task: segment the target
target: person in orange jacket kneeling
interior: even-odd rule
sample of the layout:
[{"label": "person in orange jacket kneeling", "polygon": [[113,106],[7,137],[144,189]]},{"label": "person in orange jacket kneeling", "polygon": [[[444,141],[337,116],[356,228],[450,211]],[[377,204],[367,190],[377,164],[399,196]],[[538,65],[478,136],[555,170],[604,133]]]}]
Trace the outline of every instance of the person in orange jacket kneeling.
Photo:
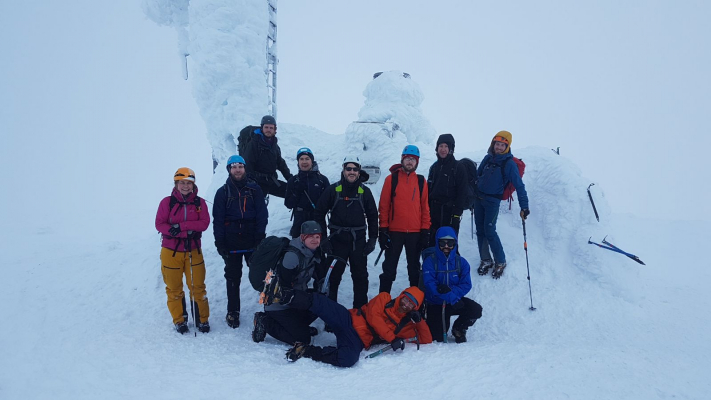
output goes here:
[{"label": "person in orange jacket kneeling", "polygon": [[287,359],[293,362],[303,357],[341,367],[351,367],[357,362],[363,349],[368,349],[372,344],[389,343],[393,350],[404,350],[406,339],[416,338],[420,344],[432,343],[432,338],[429,328],[418,311],[424,300],[424,294],[418,287],[409,287],[393,300],[387,292],[380,293],[365,305],[357,309],[348,309],[324,295],[286,288],[279,284],[277,276],[269,283],[266,292],[266,304],[280,304],[303,310],[308,310],[319,317],[332,328],[337,340],[336,346],[321,347],[297,342],[287,353]]}]

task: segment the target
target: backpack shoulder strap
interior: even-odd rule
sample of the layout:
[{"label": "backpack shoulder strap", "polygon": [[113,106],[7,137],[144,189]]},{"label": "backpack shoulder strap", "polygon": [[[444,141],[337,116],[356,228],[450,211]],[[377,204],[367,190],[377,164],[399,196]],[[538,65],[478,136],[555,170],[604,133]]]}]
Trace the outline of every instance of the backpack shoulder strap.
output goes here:
[{"label": "backpack shoulder strap", "polygon": [[417,177],[418,179],[418,183],[420,194],[420,198],[422,197],[424,185],[425,179],[423,175],[419,175],[418,173]]},{"label": "backpack shoulder strap", "polygon": [[502,179],[505,180],[505,167],[510,158],[506,158],[502,163],[500,167],[502,176]]}]

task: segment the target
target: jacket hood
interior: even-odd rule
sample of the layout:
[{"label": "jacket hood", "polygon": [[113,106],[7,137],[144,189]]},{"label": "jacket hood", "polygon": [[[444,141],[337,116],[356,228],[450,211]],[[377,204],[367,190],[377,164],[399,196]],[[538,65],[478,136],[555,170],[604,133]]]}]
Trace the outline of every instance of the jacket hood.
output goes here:
[{"label": "jacket hood", "polygon": [[[189,202],[193,201],[195,197],[196,197],[198,192],[198,188],[196,184],[194,184],[194,190],[185,198],[185,202]],[[177,199],[179,200],[183,199],[182,193],[175,187],[174,187],[172,192],[171,195]]]},{"label": "jacket hood", "polygon": [[508,141],[508,145],[506,149],[503,154],[511,153],[510,152],[510,151],[512,143],[512,136],[510,132],[503,130],[497,133],[492,139],[488,152],[489,153],[493,155],[495,154],[494,151],[494,139],[498,136],[502,137]]},{"label": "jacket hood", "polygon": [[394,304],[395,309],[399,308],[400,302],[403,297],[408,297],[416,303],[416,309],[420,309],[426,295],[416,286],[412,286],[404,290],[396,299],[395,306]]},{"label": "jacket hood", "polygon": [[437,242],[442,238],[446,236],[450,236],[454,237],[457,242],[449,255],[456,254],[458,246],[458,239],[457,235],[455,231],[452,227],[448,226],[443,226],[437,230],[435,237],[435,251],[438,257],[443,257],[441,258],[446,259],[443,252],[441,251]]}]

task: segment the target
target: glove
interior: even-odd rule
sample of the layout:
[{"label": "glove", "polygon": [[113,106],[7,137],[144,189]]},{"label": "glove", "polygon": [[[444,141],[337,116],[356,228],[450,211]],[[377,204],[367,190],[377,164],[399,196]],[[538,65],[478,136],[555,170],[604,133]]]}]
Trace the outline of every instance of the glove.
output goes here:
[{"label": "glove", "polygon": [[418,310],[414,310],[416,311],[412,311],[409,313],[410,319],[411,319],[413,323],[418,323],[422,321],[422,317]]},{"label": "glove", "polygon": [[333,253],[333,249],[332,244],[331,244],[329,239],[325,237],[323,237],[321,241],[320,246],[322,250],[325,254],[331,254]]},{"label": "glove", "polygon": [[393,350],[396,351],[397,349],[404,350],[405,345],[405,341],[404,340],[400,338],[397,338],[390,343],[390,344]]},{"label": "glove", "polygon": [[527,208],[523,208],[525,209],[521,209],[520,215],[523,220],[526,220],[527,216],[530,214],[530,210]]},{"label": "glove", "polygon": [[389,234],[389,229],[387,228],[380,228],[379,231],[378,241],[381,249],[384,250],[391,248],[391,240]]},{"label": "glove", "polygon": [[419,239],[418,244],[421,250],[422,249],[426,248],[429,246],[430,232],[428,229],[423,229],[420,231],[420,235]]},{"label": "glove", "polygon": [[253,247],[253,249],[256,249],[258,245],[262,242],[263,239],[265,239],[266,235],[265,233],[257,233],[255,236],[255,241]]},{"label": "glove", "polygon": [[367,256],[375,250],[375,248],[377,240],[376,238],[370,238],[367,242],[364,248],[364,255]]},{"label": "glove", "polygon": [[458,232],[460,226],[461,216],[457,215],[452,215],[451,219],[451,223],[450,225],[454,230]]},{"label": "glove", "polygon": [[456,311],[457,311],[463,308],[464,307],[464,303],[460,300],[458,300],[458,301],[451,305],[452,309]]},{"label": "glove", "polygon": [[174,236],[175,237],[179,235],[181,231],[179,224],[174,224],[169,230],[169,232],[170,236]]},{"label": "glove", "polygon": [[218,254],[224,258],[229,256],[229,252],[226,247],[220,246],[218,246],[217,249]]},{"label": "glove", "polygon": [[437,286],[437,290],[439,294],[445,294],[451,292],[451,288],[447,285],[445,284],[440,284]]}]

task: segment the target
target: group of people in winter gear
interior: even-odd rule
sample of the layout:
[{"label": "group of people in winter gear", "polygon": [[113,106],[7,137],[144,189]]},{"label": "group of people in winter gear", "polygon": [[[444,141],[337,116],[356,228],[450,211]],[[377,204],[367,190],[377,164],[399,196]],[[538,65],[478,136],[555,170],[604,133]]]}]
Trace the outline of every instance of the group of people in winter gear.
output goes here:
[{"label": "group of people in winter gear", "polygon": [[[292,346],[286,356],[292,361],[305,357],[342,367],[354,365],[363,349],[385,342],[394,350],[403,349],[406,341],[415,340],[420,344],[447,340],[451,316],[458,316],[450,328],[456,343],[467,342],[467,331],[482,315],[482,306],[467,296],[471,289],[470,264],[458,251],[459,228],[463,211],[469,208],[475,217],[480,258],[478,273],[483,276],[493,267],[493,278],[500,277],[506,266],[505,252],[496,232],[499,204],[508,183],[515,187],[524,220],[529,215],[528,198],[516,162],[511,162],[511,134],[504,130],[495,135],[473,178],[463,163],[454,158],[455,139],[451,134],[439,135],[436,146],[437,161],[430,167],[427,177],[417,174],[421,152],[414,144],[404,147],[399,164],[392,165],[383,185],[378,204],[365,182],[369,178],[357,156],[345,156],[339,180],[333,184],[320,172],[312,150],[304,146],[296,152],[298,172],[292,176],[277,143],[275,118],[265,115],[259,127],[246,127],[240,134],[240,154],[227,159],[228,179],[216,192],[212,209],[215,245],[224,262],[227,299],[226,324],[234,329],[240,326],[240,285],[244,263],[249,264],[254,251],[265,241],[268,216],[266,194],[283,197],[285,206],[293,212],[289,240],[267,278],[263,294],[264,310],[254,314],[252,339],[261,343],[268,335]],[[205,284],[205,265],[199,240],[211,221],[205,201],[197,196],[194,171],[182,167],[175,173],[173,193],[161,201],[156,218],[156,227],[162,235],[161,261],[168,307],[177,332],[188,333],[188,315],[182,279],[184,274],[190,290],[190,308],[197,331],[209,332],[209,308]],[[367,258],[378,245],[385,256],[379,280],[379,293],[369,301]],[[310,325],[320,317],[338,341],[335,347],[311,346],[311,338],[319,332]],[[339,287],[347,266],[353,280],[353,302],[351,310],[338,303]],[[409,287],[393,298],[390,293],[397,274],[397,267],[404,248]],[[278,181],[277,169],[287,181]],[[473,191],[470,182],[477,183]]]}]

